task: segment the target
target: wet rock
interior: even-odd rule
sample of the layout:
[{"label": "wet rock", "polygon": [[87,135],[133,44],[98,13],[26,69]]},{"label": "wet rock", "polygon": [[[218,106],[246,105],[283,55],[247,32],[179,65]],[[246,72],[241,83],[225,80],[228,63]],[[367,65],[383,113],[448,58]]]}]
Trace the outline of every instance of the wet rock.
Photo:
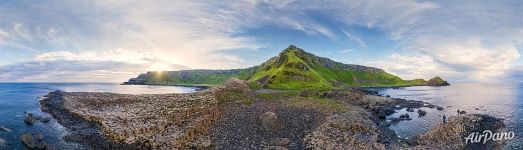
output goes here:
[{"label": "wet rock", "polygon": [[51,121],[51,117],[45,117],[40,120],[40,121],[44,123],[47,123]]},{"label": "wet rock", "polygon": [[427,112],[420,109],[417,111],[417,112],[419,116],[424,116],[428,113]]},{"label": "wet rock", "polygon": [[279,146],[269,146],[263,149],[264,150],[289,150],[287,148]]},{"label": "wet rock", "polygon": [[498,132],[502,132],[505,126],[502,120],[491,116],[478,114],[467,114],[463,115],[459,115],[450,117],[448,123],[442,123],[433,128],[426,133],[421,135],[414,138],[415,143],[417,143],[419,147],[437,147],[441,149],[501,149],[504,144],[502,140],[495,141],[493,140],[489,140],[484,144],[481,142],[471,143],[470,141],[466,143],[465,139],[472,133],[476,132],[483,133],[483,131],[488,130],[494,133]]},{"label": "wet rock", "polygon": [[387,116],[394,113],[395,112],[393,108],[389,107],[381,107],[378,112],[377,115],[378,113],[378,117],[382,118],[386,118],[386,116]]},{"label": "wet rock", "polygon": [[35,124],[34,123],[36,120],[33,114],[32,113],[28,113],[25,115],[24,122],[29,125]]},{"label": "wet rock", "polygon": [[287,147],[291,142],[292,141],[288,138],[276,138],[271,141],[271,145],[276,146]]},{"label": "wet rock", "polygon": [[10,132],[11,130],[8,128],[1,126],[0,127],[0,131]]},{"label": "wet rock", "polygon": [[35,144],[37,144],[32,135],[33,134],[27,133],[26,133],[21,136],[21,138],[22,144],[28,149],[34,149],[38,146]]},{"label": "wet rock", "polygon": [[281,128],[282,128],[282,124],[277,115],[273,112],[269,112],[271,111],[264,113],[259,116],[259,118],[263,127],[266,131],[275,131]]}]

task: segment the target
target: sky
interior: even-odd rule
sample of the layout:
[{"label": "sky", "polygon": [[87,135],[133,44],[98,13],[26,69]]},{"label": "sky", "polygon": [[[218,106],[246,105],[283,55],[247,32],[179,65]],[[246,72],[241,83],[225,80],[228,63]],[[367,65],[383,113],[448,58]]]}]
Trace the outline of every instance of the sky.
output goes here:
[{"label": "sky", "polygon": [[453,0],[424,1],[418,0],[242,0],[227,1],[187,0],[72,0],[3,0],[0,4],[0,82],[121,82],[147,71],[183,70],[188,69],[219,69],[242,68],[257,65],[274,56],[290,45],[295,45],[311,53],[343,63],[377,67],[406,79],[429,78],[439,76],[452,82],[475,82],[520,81],[523,77],[523,61],[520,54],[523,49],[523,2],[503,0],[496,1],[484,0],[457,1]]}]

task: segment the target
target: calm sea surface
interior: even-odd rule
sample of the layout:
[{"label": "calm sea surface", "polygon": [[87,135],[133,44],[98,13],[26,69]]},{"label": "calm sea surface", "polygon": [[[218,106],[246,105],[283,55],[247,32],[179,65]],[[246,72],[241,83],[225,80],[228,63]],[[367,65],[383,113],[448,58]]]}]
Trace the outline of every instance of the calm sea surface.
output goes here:
[{"label": "calm sea surface", "polygon": [[401,137],[406,138],[411,138],[416,135],[428,131],[429,129],[442,122],[442,115],[450,116],[457,115],[457,109],[462,110],[468,113],[488,114],[503,119],[508,131],[512,131],[516,134],[516,138],[508,141],[510,143],[505,149],[523,149],[523,84],[519,83],[502,84],[492,83],[455,83],[450,86],[438,87],[421,86],[415,87],[392,88],[380,89],[373,89],[383,95],[389,95],[395,98],[402,98],[410,100],[419,100],[431,103],[446,108],[442,111],[437,111],[436,109],[424,108],[420,108],[428,112],[427,116],[418,117],[417,109],[413,112],[408,112],[404,109],[398,111],[389,117],[398,117],[402,114],[408,113],[414,120],[398,122],[390,127]]},{"label": "calm sea surface", "polygon": [[66,129],[57,123],[54,119],[48,123],[44,123],[38,122],[32,125],[27,125],[23,122],[24,116],[24,112],[30,112],[38,116],[49,116],[49,114],[43,113],[40,112],[39,99],[48,93],[57,90],[61,90],[71,92],[107,92],[129,94],[151,94],[174,93],[187,93],[196,91],[198,88],[191,87],[163,86],[131,85],[119,85],[116,83],[0,83],[0,127],[5,127],[11,130],[9,131],[0,131],[0,138],[6,141],[6,145],[0,149],[25,149],[20,141],[20,136],[25,133],[34,133],[32,134],[42,133],[45,137],[44,141],[53,145],[58,149],[82,149],[82,146],[72,143],[64,142],[61,137],[67,133]]}]

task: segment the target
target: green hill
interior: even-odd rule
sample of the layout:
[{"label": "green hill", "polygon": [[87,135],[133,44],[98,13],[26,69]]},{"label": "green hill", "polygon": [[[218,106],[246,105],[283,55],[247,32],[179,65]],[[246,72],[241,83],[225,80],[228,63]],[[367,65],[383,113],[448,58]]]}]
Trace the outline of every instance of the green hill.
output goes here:
[{"label": "green hill", "polygon": [[[222,83],[229,78],[237,78],[258,83],[266,88],[275,89],[328,89],[346,87],[358,87],[367,86],[378,87],[401,86],[428,85],[428,82],[422,79],[410,80],[404,80],[398,77],[388,73],[381,69],[359,65],[347,64],[339,63],[327,58],[316,56],[292,45],[280,53],[279,55],[268,60],[261,65],[244,69],[218,70],[190,70],[159,72],[149,72],[146,74],[142,74],[136,78],[130,79],[126,84],[151,84],[174,85],[214,85]],[[431,85],[438,85],[437,83],[449,83],[438,77],[438,79],[433,79],[431,83],[436,83]]]}]

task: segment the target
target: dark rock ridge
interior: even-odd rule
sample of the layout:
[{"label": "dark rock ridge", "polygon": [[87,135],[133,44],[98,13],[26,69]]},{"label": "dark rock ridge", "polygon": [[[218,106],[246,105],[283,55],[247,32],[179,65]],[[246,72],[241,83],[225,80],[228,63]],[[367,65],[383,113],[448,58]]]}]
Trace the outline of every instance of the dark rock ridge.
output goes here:
[{"label": "dark rock ridge", "polygon": [[[159,72],[149,72],[141,74],[138,77],[130,79],[122,84],[138,84],[161,85],[215,85],[220,84],[231,78],[237,78],[253,82],[257,81],[261,85],[266,88],[281,89],[297,89],[320,88],[330,88],[346,86],[375,86],[379,87],[427,85],[432,86],[439,86],[450,85],[439,77],[426,81],[422,79],[408,80],[404,80],[398,77],[388,73],[383,70],[378,68],[352,64],[344,64],[324,57],[320,57],[305,51],[293,45],[291,45],[278,55],[257,66],[243,69],[215,70],[200,69],[196,70],[167,71]],[[300,83],[301,86],[294,86],[281,85],[284,83]]]}]

